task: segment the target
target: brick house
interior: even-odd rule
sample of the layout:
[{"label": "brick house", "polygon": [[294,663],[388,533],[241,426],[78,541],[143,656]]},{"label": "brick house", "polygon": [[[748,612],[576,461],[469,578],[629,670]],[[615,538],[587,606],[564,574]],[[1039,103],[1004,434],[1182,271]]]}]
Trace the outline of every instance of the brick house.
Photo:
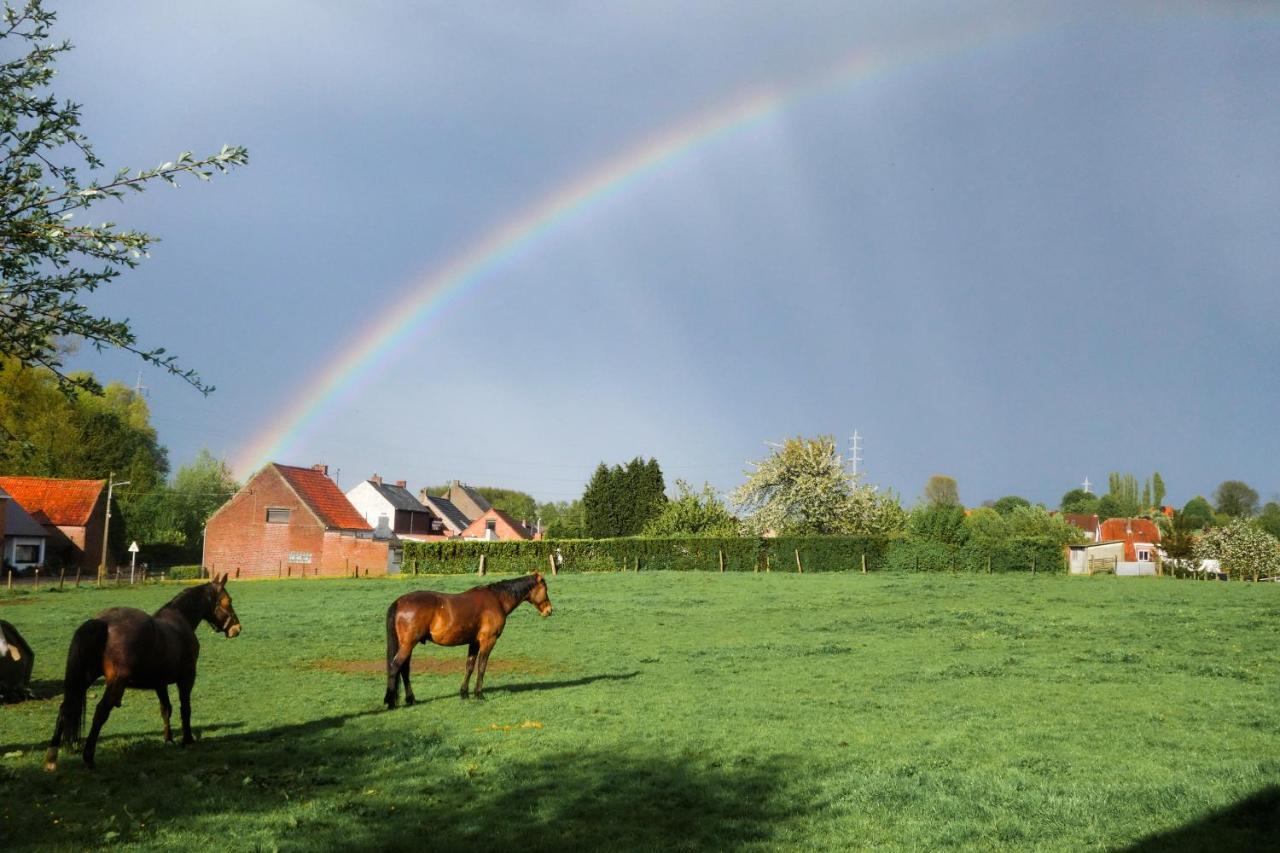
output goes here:
[{"label": "brick house", "polygon": [[1100,522],[1097,514],[1071,513],[1064,513],[1063,518],[1067,523],[1080,529],[1086,534],[1091,542],[1100,542]]},{"label": "brick house", "polygon": [[106,504],[107,492],[105,480],[77,480],[16,476],[2,476],[0,480],[0,487],[36,521],[44,528],[47,538],[44,563],[82,569],[87,572],[96,572],[103,556],[103,537],[106,525]]},{"label": "brick house", "polygon": [[528,540],[540,538],[523,525],[501,510],[492,507],[472,521],[460,534],[460,538],[478,540]]},{"label": "brick house", "polygon": [[376,532],[330,479],[324,464],[306,468],[270,463],[249,478],[249,482],[211,516],[206,525],[203,565],[212,573],[229,572],[234,577],[279,577],[283,576],[344,575],[357,569],[379,575],[395,570],[399,552],[394,535],[387,529]]}]

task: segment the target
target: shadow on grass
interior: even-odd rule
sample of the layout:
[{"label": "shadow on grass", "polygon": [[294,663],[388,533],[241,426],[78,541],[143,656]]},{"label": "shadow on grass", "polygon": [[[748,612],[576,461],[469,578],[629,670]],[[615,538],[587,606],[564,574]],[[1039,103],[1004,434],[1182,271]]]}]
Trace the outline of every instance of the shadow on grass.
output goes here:
[{"label": "shadow on grass", "polygon": [[1211,813],[1199,820],[1171,831],[1151,836],[1125,849],[1127,853],[1163,853],[1167,851],[1210,851],[1214,853],[1248,853],[1280,850],[1280,786],[1270,786],[1228,807]]},{"label": "shadow on grass", "polygon": [[106,840],[155,847],[216,845],[239,850],[263,846],[285,849],[477,850],[722,850],[770,840],[779,826],[803,817],[804,805],[786,800],[784,780],[800,773],[785,760],[751,756],[730,760],[594,749],[495,759],[490,741],[473,738],[448,743],[436,732],[348,724],[376,715],[397,716],[378,709],[213,738],[181,752],[143,744],[101,759],[94,774],[70,763],[57,774],[44,774],[35,763],[0,770],[5,789],[24,791],[23,798],[0,798],[0,847],[38,846],[81,850]]},{"label": "shadow on grass", "polygon": [[[609,673],[582,677],[574,679],[554,681],[541,681],[511,684],[500,684],[485,687],[485,693],[515,693],[563,689],[584,686],[599,682],[629,680],[639,675],[639,670],[626,673]],[[416,697],[416,705],[448,700],[461,701],[457,690],[447,694],[428,697]]]}]

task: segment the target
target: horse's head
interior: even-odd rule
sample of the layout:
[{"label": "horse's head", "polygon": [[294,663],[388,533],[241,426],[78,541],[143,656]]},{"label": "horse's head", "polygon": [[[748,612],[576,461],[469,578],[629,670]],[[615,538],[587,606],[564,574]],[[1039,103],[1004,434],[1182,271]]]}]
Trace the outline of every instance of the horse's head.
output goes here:
[{"label": "horse's head", "polygon": [[241,625],[232,605],[231,598],[225,589],[229,574],[225,573],[221,578],[215,578],[208,586],[209,606],[205,618],[214,629],[225,634],[229,638],[233,638],[241,632]]},{"label": "horse's head", "polygon": [[549,598],[547,585],[544,577],[535,571],[534,576],[535,582],[526,599],[537,608],[541,616],[546,617],[551,615],[553,608]]}]

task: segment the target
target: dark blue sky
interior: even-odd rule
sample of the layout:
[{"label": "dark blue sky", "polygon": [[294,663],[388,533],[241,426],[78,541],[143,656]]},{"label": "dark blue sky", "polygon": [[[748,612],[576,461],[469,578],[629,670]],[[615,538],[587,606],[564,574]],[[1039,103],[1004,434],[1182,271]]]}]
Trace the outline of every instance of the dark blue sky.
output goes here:
[{"label": "dark blue sky", "polygon": [[[863,434],[867,478],[914,501],[933,472],[954,475],[968,504],[1013,493],[1052,503],[1085,477],[1104,484],[1108,471],[1161,472],[1176,502],[1238,477],[1268,496],[1280,490],[1275,371],[1280,361],[1280,18],[1264,4],[972,4],[963,15],[944,4],[632,4],[555,3],[519,8],[449,4],[229,3],[63,4],[59,32],[78,44],[57,77],[56,93],[83,102],[86,129],[109,165],[145,166],[233,141],[251,148],[251,166],[215,183],[160,189],[98,213],[161,236],[152,259],[94,300],[106,311],[133,319],[144,342],[166,345],[219,387],[209,399],[144,368],[155,420],[177,466],[204,447],[231,457],[323,366],[421,277],[519,210],[644,139],[762,86],[783,85],[867,48],[904,57],[913,42],[964,32],[1020,33],[796,101],[761,124],[700,149],[645,178],[498,269],[302,436],[279,462],[341,467],[344,488],[375,472],[418,486],[453,479],[525,489],[544,501],[576,498],[596,463],[654,455],[668,475],[731,490],[767,441],[798,434]],[[77,364],[132,384],[139,366],[123,357],[86,354]]]}]

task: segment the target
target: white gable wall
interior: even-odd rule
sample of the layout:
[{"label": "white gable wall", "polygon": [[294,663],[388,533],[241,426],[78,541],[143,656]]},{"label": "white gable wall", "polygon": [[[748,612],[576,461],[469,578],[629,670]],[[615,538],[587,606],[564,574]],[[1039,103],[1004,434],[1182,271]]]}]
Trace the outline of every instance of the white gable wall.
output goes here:
[{"label": "white gable wall", "polygon": [[368,480],[361,482],[345,494],[348,499],[355,508],[370,525],[376,527],[378,523],[379,516],[384,516],[394,525],[395,509],[392,505]]}]

